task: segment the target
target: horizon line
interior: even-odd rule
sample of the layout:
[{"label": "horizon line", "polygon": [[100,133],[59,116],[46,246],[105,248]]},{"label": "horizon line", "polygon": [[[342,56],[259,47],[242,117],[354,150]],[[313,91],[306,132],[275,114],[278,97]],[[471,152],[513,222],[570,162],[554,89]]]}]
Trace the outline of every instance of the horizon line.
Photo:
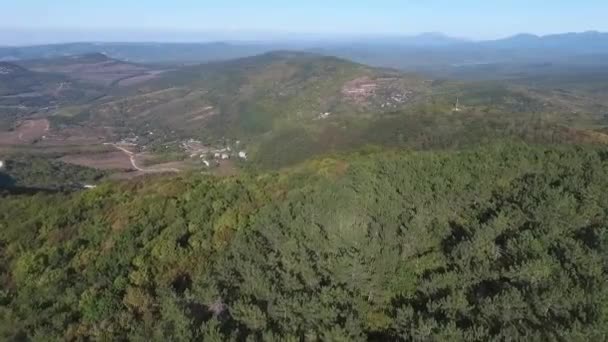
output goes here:
[{"label": "horizon line", "polygon": [[[223,43],[259,43],[286,42],[291,39],[287,36],[294,35],[293,42],[336,40],[348,40],[370,38],[414,38],[434,35],[438,37],[472,43],[501,40],[519,36],[533,36],[541,38],[555,35],[578,34],[587,34],[592,33],[599,34],[608,33],[592,29],[580,31],[564,31],[540,34],[529,32],[521,32],[489,38],[473,38],[436,31],[425,31],[416,33],[398,32],[375,32],[371,33],[359,32],[318,32],[296,31],[262,30],[193,30],[153,28],[138,29],[134,28],[89,28],[85,29],[65,28],[38,28],[0,27],[0,31],[9,31],[25,33],[41,33],[50,34],[58,32],[74,34],[116,34],[122,31],[128,34],[137,34],[152,35],[148,37],[141,37],[127,38],[123,40],[119,39],[96,38],[74,39],[51,38],[51,37],[38,38],[39,42],[7,43],[0,43],[0,46],[11,47],[88,43],[155,43],[159,44],[166,43],[184,44]],[[206,38],[184,37],[178,37],[174,40],[159,37],[155,39],[154,34],[159,35],[173,34],[182,35],[206,35],[211,36]],[[235,37],[211,37],[214,35],[232,35]],[[248,35],[260,35],[260,37],[245,37]]]}]

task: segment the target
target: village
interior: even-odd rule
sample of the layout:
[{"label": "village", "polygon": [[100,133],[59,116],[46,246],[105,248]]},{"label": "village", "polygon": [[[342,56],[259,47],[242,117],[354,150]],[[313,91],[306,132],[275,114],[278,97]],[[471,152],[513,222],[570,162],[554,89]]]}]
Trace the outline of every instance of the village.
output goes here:
[{"label": "village", "polygon": [[[193,164],[197,164],[209,168],[219,166],[222,162],[226,162],[234,159],[244,161],[248,160],[248,154],[240,140],[236,140],[232,141],[223,139],[215,145],[206,144],[199,140],[192,138],[166,143],[163,146],[168,149],[172,146],[177,145],[178,149],[184,153],[190,160]],[[122,139],[119,142],[111,144],[124,151],[128,149],[129,154],[135,155],[134,150],[147,150],[147,146],[142,146],[140,137],[136,135],[132,135]]]},{"label": "village", "polygon": [[247,151],[241,148],[241,143],[238,139],[232,143],[228,142],[223,144],[225,146],[221,147],[207,145],[198,140],[192,138],[187,140],[182,141],[180,145],[183,150],[188,154],[190,159],[199,159],[201,163],[207,167],[217,166],[220,162],[236,158],[243,160],[247,160],[248,156]]}]

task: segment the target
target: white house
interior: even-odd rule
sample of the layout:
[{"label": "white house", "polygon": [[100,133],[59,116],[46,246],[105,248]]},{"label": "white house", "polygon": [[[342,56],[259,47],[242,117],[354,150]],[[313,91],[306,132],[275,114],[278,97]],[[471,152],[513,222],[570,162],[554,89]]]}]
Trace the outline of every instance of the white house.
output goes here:
[{"label": "white house", "polygon": [[224,153],[224,154],[221,155],[221,159],[224,160],[229,159],[229,155]]},{"label": "white house", "polygon": [[205,160],[203,160],[203,164],[207,167],[210,167],[210,165],[209,161]]},{"label": "white house", "polygon": [[243,151],[240,151],[238,154],[239,157],[243,159],[247,159],[247,152]]},{"label": "white house", "polygon": [[4,168],[4,161],[0,160],[0,169]]}]

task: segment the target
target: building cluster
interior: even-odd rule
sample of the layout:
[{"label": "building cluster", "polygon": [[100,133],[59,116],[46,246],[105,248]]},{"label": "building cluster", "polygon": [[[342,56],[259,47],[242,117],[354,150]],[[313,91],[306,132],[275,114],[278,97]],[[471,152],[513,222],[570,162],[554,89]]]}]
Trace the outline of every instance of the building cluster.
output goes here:
[{"label": "building cluster", "polygon": [[399,92],[395,91],[388,94],[382,100],[381,108],[386,109],[396,108],[404,104],[409,101],[413,93],[412,91],[406,90]]},{"label": "building cluster", "polygon": [[228,160],[234,158],[238,158],[243,160],[247,160],[248,156],[247,152],[244,150],[238,150],[238,146],[240,145],[240,141],[236,141],[233,146],[226,146],[220,148],[206,145],[199,140],[189,139],[181,143],[181,147],[189,154],[190,158],[199,158],[205,166],[209,167],[213,164],[217,164],[222,161]]}]

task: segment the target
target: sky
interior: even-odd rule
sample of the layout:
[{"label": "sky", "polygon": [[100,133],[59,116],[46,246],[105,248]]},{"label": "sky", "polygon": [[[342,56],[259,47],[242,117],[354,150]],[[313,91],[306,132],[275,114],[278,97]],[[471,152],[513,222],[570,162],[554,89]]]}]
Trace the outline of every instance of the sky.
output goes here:
[{"label": "sky", "polygon": [[451,36],[478,40],[499,38],[519,33],[544,34],[593,30],[608,31],[608,0],[365,0],[113,0],[2,0],[0,15],[0,44],[9,44],[93,40],[132,41],[136,40],[175,41],[215,40],[219,39],[234,40],[273,39],[301,36],[394,35],[407,35],[425,32],[441,32]]}]

